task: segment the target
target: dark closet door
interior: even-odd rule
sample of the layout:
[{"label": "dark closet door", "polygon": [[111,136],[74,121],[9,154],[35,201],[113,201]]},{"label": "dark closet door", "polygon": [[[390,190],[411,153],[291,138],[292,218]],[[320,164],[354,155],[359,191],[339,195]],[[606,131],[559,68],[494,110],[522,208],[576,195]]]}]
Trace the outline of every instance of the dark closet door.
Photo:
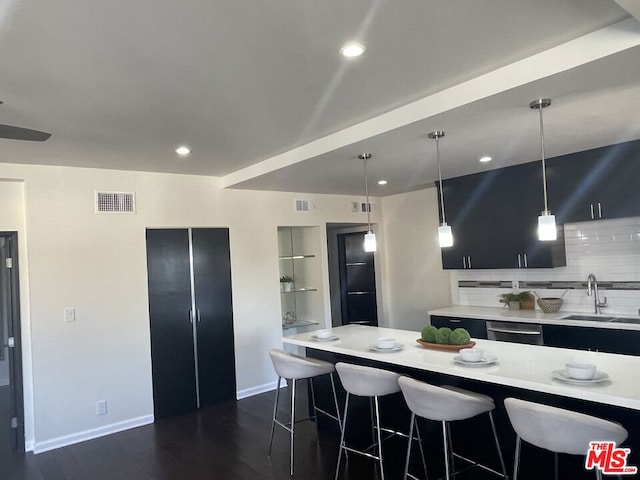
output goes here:
[{"label": "dark closet door", "polygon": [[154,413],[157,418],[180,414],[193,410],[197,407],[196,381],[193,334],[189,242],[189,231],[185,229],[148,229],[147,234],[147,255],[149,298],[153,385]]},{"label": "dark closet door", "polygon": [[233,324],[229,232],[227,228],[199,228],[192,231],[195,297],[197,312],[198,373],[200,402],[201,407],[235,399],[236,389]]},{"label": "dark closet door", "polygon": [[349,324],[358,323],[374,326],[378,326],[374,256],[373,252],[364,252],[364,232],[338,235],[338,243],[342,308],[342,324]]}]

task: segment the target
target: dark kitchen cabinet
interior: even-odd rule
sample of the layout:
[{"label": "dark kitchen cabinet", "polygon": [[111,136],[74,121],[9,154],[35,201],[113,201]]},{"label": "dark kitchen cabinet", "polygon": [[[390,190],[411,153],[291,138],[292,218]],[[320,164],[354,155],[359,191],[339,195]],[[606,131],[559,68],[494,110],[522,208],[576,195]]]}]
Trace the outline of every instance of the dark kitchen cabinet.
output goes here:
[{"label": "dark kitchen cabinet", "polygon": [[481,319],[476,319],[453,317],[449,317],[432,315],[430,318],[431,325],[439,328],[442,327],[448,327],[453,330],[457,328],[465,328],[469,333],[472,338],[481,339],[487,339],[486,321]]},{"label": "dark kitchen cabinet", "polygon": [[229,252],[229,231],[225,228],[183,228],[179,229],[147,229],[146,236],[153,391],[154,413],[157,418],[175,415],[234,399],[236,391],[230,259]]},{"label": "dark kitchen cabinet", "polygon": [[537,217],[544,208],[541,165],[538,161],[525,164],[444,180],[444,199],[447,221],[452,227],[455,246],[442,249],[443,269],[456,269],[546,268],[566,265],[563,227],[558,226],[558,239],[553,242],[540,242],[537,237]]},{"label": "dark kitchen cabinet", "polygon": [[548,178],[549,204],[559,223],[565,223],[636,216],[640,216],[640,190],[637,185],[640,174],[640,141],[633,141],[552,158],[548,160]]},{"label": "dark kitchen cabinet", "polygon": [[544,325],[543,330],[544,342],[545,346],[549,346],[585,350],[634,355],[640,355],[640,331],[611,329],[555,325]]}]

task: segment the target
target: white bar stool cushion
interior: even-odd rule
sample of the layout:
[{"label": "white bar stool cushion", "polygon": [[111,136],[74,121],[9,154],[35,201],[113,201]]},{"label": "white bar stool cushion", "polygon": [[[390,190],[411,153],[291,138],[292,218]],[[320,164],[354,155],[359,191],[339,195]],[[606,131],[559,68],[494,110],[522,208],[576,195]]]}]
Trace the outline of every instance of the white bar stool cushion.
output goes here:
[{"label": "white bar stool cushion", "polygon": [[492,411],[495,407],[495,403],[490,397],[454,387],[440,387],[419,381],[404,376],[399,378],[398,382],[403,393],[407,404],[410,410],[420,417],[436,421],[452,421],[468,419],[480,414]]},{"label": "white bar stool cushion", "polygon": [[626,429],[617,423],[572,411],[513,398],[507,398],[504,402],[509,418],[514,429],[520,438],[529,443],[553,452],[585,456],[589,448],[589,441],[614,441],[618,445],[626,440],[628,433]]},{"label": "white bar stool cushion", "polygon": [[309,378],[330,373],[334,371],[334,365],[328,362],[316,359],[306,357],[302,357],[279,349],[271,349],[269,353],[271,357],[275,371],[281,377],[288,379],[300,379]]},{"label": "white bar stool cushion", "polygon": [[340,377],[341,382],[345,390],[349,393],[358,396],[370,397],[379,396],[383,396],[394,393],[399,392],[400,388],[398,382],[400,375],[394,372],[376,368],[339,362],[334,366]]}]

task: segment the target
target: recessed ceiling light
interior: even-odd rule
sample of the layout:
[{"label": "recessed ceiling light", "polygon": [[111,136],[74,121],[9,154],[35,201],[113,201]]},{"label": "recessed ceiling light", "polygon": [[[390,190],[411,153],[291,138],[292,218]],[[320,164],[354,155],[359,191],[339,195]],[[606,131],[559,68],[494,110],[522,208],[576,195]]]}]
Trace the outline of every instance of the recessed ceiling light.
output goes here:
[{"label": "recessed ceiling light", "polygon": [[365,50],[365,46],[355,42],[351,42],[346,44],[341,48],[340,52],[344,57],[351,58],[358,57],[362,55]]},{"label": "recessed ceiling light", "polygon": [[377,183],[380,185],[385,185],[389,182],[386,180],[379,180]]},{"label": "recessed ceiling light", "polygon": [[492,157],[488,156],[484,156],[479,159],[479,161],[482,163],[487,163],[491,161],[492,159]]},{"label": "recessed ceiling light", "polygon": [[179,146],[175,151],[178,155],[185,156],[190,154],[191,152],[191,151],[188,147],[184,146]]}]

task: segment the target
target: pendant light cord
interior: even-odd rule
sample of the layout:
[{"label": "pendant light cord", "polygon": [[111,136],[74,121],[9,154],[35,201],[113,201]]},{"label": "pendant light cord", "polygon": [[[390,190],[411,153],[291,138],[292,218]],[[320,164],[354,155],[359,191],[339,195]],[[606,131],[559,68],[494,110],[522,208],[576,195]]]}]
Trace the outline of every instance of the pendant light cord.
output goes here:
[{"label": "pendant light cord", "polygon": [[363,154],[364,170],[365,183],[366,205],[367,215],[368,227],[368,231],[371,232],[370,210],[369,195],[368,185],[367,166],[367,158],[366,153],[364,156]]},{"label": "pendant light cord", "polygon": [[539,112],[540,131],[541,145],[541,156],[543,179],[544,213],[546,216],[549,212],[548,207],[547,192],[546,169],[544,139],[543,111],[544,106],[543,106],[542,102],[538,108]]},{"label": "pendant light cord", "polygon": [[439,136],[435,136],[436,144],[437,161],[439,181],[440,185],[440,199],[442,219],[442,224],[446,224],[445,214],[445,210],[443,196],[443,187],[441,171],[440,155],[439,144]]}]

